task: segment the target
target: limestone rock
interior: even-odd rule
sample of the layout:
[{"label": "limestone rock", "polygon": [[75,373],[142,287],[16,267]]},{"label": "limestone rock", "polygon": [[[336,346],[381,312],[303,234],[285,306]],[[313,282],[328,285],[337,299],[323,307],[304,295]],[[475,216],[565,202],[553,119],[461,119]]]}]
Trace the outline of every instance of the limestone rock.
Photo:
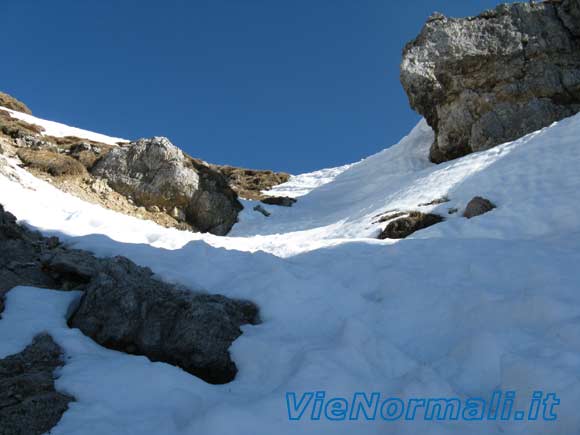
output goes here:
[{"label": "limestone rock", "polygon": [[195,229],[202,232],[208,232],[218,235],[225,235],[237,220],[238,212],[243,208],[237,199],[237,195],[228,185],[223,175],[206,165],[202,164],[187,156],[166,138],[156,137],[149,139],[142,139],[127,145],[114,148],[94,164],[91,174],[104,178],[114,190],[130,198],[138,205],[146,207],[156,206],[166,210],[181,210],[183,214],[179,213],[174,217],[181,218]]},{"label": "limestone rock", "polygon": [[561,2],[523,3],[501,5],[478,16],[461,19],[448,18],[440,14],[430,17],[417,38],[406,45],[401,66],[401,81],[414,110],[423,115],[437,135],[430,152],[431,161],[438,163],[491,147],[520,137],[580,111],[580,0],[565,0]]}]

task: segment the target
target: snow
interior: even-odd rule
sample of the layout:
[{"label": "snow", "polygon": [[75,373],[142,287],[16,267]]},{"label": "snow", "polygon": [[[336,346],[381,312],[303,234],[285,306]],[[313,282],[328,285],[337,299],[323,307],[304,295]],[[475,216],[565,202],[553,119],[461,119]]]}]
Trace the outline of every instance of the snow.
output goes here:
[{"label": "snow", "polygon": [[[580,426],[577,404],[580,397],[580,270],[580,170],[580,118],[580,114],[513,142],[440,165],[432,165],[426,158],[433,134],[423,121],[401,142],[354,165],[303,196],[290,208],[268,206],[270,219],[252,211],[250,200],[229,238],[182,232],[109,211],[65,194],[8,161],[7,175],[0,175],[0,202],[23,222],[48,234],[57,234],[71,246],[90,250],[101,256],[122,255],[150,268],[162,279],[224,295],[251,299],[260,306],[264,324],[246,327],[230,349],[240,371],[235,381],[223,386],[208,385],[177,368],[101,348],[75,330],[67,329],[64,318],[76,294],[26,288],[13,289],[8,295],[6,311],[0,323],[0,355],[22,351],[36,331],[48,330],[68,355],[56,387],[78,398],[52,433],[60,435],[127,434],[347,434],[449,434],[570,434]],[[488,397],[496,389],[517,391],[520,398],[527,398],[536,389],[557,393],[561,400],[557,422],[430,422],[426,421],[370,422],[287,421],[285,393],[324,390],[335,396],[351,396],[355,391],[378,392],[395,397]],[[444,214],[446,221],[398,242],[375,239],[382,226],[373,222],[376,215],[392,209],[417,209]],[[475,194],[491,199],[498,207],[487,214],[468,220],[460,216],[465,205]],[[439,205],[418,207],[423,203],[445,196],[451,201]],[[459,213],[448,215],[448,208],[459,208]]]},{"label": "snow", "polygon": [[46,120],[21,112],[2,107],[2,110],[9,112],[12,117],[29,123],[38,125],[44,128],[43,135],[58,137],[72,136],[90,140],[111,145],[115,145],[120,142],[130,142],[125,139],[113,137],[85,130],[69,126],[56,122]]},{"label": "snow", "polygon": [[291,175],[288,181],[278,185],[262,193],[273,196],[283,196],[295,198],[305,195],[313,190],[334,180],[337,176],[351,167],[356,164],[347,164],[337,167],[323,169],[307,173],[296,175]]}]

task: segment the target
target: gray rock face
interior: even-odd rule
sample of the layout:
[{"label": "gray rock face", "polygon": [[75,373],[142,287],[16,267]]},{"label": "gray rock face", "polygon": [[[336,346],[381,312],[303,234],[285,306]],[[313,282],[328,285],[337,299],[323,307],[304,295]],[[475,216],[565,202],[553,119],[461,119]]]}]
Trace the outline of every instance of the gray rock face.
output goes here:
[{"label": "gray rock face", "polygon": [[531,4],[526,2],[499,6],[476,17],[454,19],[438,14],[431,16],[416,39],[405,45],[401,67],[401,81],[414,110],[423,115],[437,135],[430,153],[431,160],[437,163],[489,148],[520,137],[580,111],[580,0],[564,0]]},{"label": "gray rock face", "polygon": [[487,199],[477,196],[468,202],[464,212],[463,216],[469,219],[470,218],[481,215],[490,211],[496,207],[492,202]]},{"label": "gray rock face", "polygon": [[4,308],[4,294],[17,285],[24,285],[42,287],[59,288],[59,284],[50,276],[45,273],[40,258],[48,251],[58,245],[58,241],[53,238],[44,238],[38,234],[27,230],[16,223],[16,218],[11,214],[5,211],[0,204],[0,318]]},{"label": "gray rock face", "polygon": [[294,198],[292,198],[284,196],[269,196],[271,197],[266,197],[261,200],[262,203],[270,205],[275,205],[279,206],[290,207],[295,203],[298,201]]},{"label": "gray rock face", "polygon": [[148,207],[156,206],[183,219],[197,231],[208,232],[218,235],[225,235],[236,221],[238,212],[243,208],[234,192],[229,186],[223,175],[207,166],[187,156],[166,138],[156,137],[149,139],[142,139],[125,146],[116,147],[98,161],[91,170],[92,174],[106,179],[111,187],[120,193],[133,199],[137,205]]},{"label": "gray rock face", "polygon": [[56,391],[54,384],[54,371],[63,365],[61,348],[46,334],[42,334],[34,338],[33,343],[20,353],[0,360],[0,435],[38,435],[46,433],[58,423],[69,404],[74,398]]},{"label": "gray rock face", "polygon": [[0,207],[0,314],[4,309],[4,294],[15,286],[26,285],[56,289],[85,291],[80,303],[69,320],[69,325],[77,328],[103,346],[134,354],[144,355],[155,361],[161,361],[178,366],[210,383],[223,383],[231,381],[235,376],[237,369],[229,354],[229,347],[241,334],[240,325],[259,323],[258,307],[250,302],[192,291],[155,280],[150,269],[138,266],[126,258],[97,258],[87,251],[68,249],[55,238],[46,238],[17,224],[15,217]]},{"label": "gray rock face", "polygon": [[145,355],[154,361],[162,361],[178,366],[210,383],[222,384],[233,380],[237,371],[228,351],[231,344],[241,333],[240,326],[244,324],[254,324],[258,322],[258,309],[250,302],[233,300],[217,295],[195,294],[152,279],[150,270],[136,266],[126,259],[119,257],[102,265],[99,272],[88,286],[78,308],[69,321],[70,326],[78,328],[99,343],[107,347],[135,354]]},{"label": "gray rock face", "polygon": [[403,217],[398,217],[387,224],[385,228],[378,237],[380,239],[401,239],[407,237],[415,232],[443,221],[444,219],[440,216],[436,214],[418,212],[414,211]]}]

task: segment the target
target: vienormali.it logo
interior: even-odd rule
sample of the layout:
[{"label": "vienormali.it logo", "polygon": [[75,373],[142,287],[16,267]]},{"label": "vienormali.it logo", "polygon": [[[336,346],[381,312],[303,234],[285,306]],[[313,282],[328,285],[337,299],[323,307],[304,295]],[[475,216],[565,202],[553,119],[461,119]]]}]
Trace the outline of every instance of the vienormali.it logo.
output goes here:
[{"label": "vienormali.it logo", "polygon": [[410,398],[405,400],[395,397],[383,397],[377,392],[368,393],[356,391],[351,398],[341,397],[328,397],[325,391],[303,392],[299,397],[295,392],[286,392],[286,402],[289,420],[310,420],[315,421],[323,419],[335,421],[361,420],[374,421],[378,419],[385,421],[398,421],[403,420],[412,421],[418,419],[438,421],[446,420],[451,421],[457,420],[474,421],[491,420],[534,421],[538,420],[553,421],[557,419],[556,408],[561,402],[554,392],[534,391],[525,409],[514,409],[516,391],[495,391],[489,399],[479,398]]}]

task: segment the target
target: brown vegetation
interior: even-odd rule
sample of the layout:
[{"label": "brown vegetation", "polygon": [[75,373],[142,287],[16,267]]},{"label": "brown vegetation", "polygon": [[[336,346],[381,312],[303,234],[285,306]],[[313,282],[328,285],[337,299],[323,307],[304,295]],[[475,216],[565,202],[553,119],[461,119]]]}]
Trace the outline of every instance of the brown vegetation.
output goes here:
[{"label": "brown vegetation", "polygon": [[48,174],[55,177],[61,177],[65,176],[74,177],[83,177],[88,175],[84,166],[78,161],[71,157],[47,150],[39,150],[23,148],[17,151],[17,155],[26,167],[34,169]]},{"label": "brown vegetation", "polygon": [[32,114],[31,110],[22,102],[15,98],[10,95],[0,91],[0,106],[6,107],[13,110],[29,114]]}]

